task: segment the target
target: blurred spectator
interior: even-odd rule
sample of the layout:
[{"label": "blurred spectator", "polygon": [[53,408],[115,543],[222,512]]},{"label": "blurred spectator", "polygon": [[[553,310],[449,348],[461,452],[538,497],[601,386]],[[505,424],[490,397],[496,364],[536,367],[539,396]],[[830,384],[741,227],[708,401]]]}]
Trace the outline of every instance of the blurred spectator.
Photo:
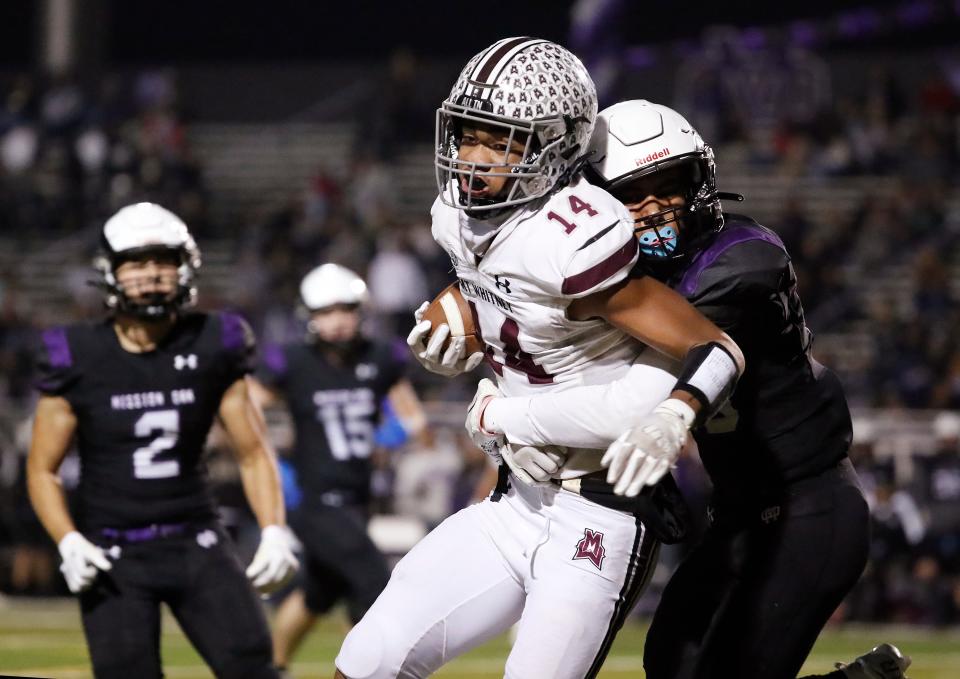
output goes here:
[{"label": "blurred spectator", "polygon": [[390,232],[380,237],[376,254],[370,264],[367,277],[373,306],[383,317],[383,332],[388,335],[405,335],[412,326],[412,313],[422,302],[431,300],[439,291],[429,291],[423,269],[405,235],[399,232]]}]

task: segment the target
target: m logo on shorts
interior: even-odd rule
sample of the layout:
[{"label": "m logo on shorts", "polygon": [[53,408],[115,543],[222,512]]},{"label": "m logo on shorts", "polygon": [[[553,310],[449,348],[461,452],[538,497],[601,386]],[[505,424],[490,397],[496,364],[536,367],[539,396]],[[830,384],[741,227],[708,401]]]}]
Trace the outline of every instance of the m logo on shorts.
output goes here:
[{"label": "m logo on shorts", "polygon": [[585,527],[584,536],[577,544],[577,550],[573,558],[574,560],[581,559],[588,559],[596,566],[598,570],[602,570],[602,563],[605,556],[605,549],[602,544],[603,533]]}]

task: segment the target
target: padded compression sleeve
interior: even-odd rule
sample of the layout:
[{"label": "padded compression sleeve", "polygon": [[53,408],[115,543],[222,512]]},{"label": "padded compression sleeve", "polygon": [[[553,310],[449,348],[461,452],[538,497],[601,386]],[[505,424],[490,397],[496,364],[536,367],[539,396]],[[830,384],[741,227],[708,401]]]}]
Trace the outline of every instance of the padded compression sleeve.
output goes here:
[{"label": "padded compression sleeve", "polygon": [[710,342],[692,348],[685,358],[675,388],[689,393],[700,402],[701,408],[697,415],[696,424],[701,424],[711,417],[723,404],[734,390],[739,377],[739,370],[736,360],[724,346],[717,342]]},{"label": "padded compression sleeve", "polygon": [[537,446],[556,445],[578,448],[604,449],[639,419],[666,399],[675,387],[677,365],[665,357],[650,351],[649,362],[633,364],[623,378],[607,384],[583,386],[534,396],[496,398],[491,401],[484,413],[485,423],[494,423],[512,444]]}]

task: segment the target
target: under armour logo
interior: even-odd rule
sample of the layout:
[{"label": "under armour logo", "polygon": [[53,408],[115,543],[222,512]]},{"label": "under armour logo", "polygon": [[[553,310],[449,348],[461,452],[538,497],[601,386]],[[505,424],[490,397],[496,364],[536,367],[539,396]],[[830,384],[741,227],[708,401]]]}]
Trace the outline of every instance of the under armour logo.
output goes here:
[{"label": "under armour logo", "polygon": [[762,510],[760,517],[763,523],[768,524],[777,520],[780,514],[780,506],[772,506]]},{"label": "under armour logo", "polygon": [[209,549],[218,543],[218,537],[215,531],[210,529],[206,529],[196,534],[196,540],[198,545],[205,549]]},{"label": "under armour logo", "polygon": [[587,559],[596,566],[598,570],[602,570],[602,563],[605,556],[605,549],[602,544],[603,534],[604,533],[585,528],[584,533],[584,537],[578,542],[573,560],[582,559]]},{"label": "under armour logo", "polygon": [[510,281],[507,279],[501,279],[500,275],[494,275],[496,286],[500,289],[506,294],[511,294]]},{"label": "under armour logo", "polygon": [[188,368],[192,370],[197,368],[198,362],[196,354],[190,354],[186,356],[180,355],[179,354],[174,357],[174,366],[177,371],[185,369],[183,368]]}]

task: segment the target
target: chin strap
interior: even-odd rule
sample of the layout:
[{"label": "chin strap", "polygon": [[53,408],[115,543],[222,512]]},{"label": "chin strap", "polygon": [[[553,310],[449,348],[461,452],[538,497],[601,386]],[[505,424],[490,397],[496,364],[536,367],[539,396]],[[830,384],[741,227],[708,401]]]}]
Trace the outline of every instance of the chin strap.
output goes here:
[{"label": "chin strap", "polygon": [[716,197],[721,200],[730,200],[738,202],[744,202],[744,197],[742,194],[730,192],[716,192]]}]

